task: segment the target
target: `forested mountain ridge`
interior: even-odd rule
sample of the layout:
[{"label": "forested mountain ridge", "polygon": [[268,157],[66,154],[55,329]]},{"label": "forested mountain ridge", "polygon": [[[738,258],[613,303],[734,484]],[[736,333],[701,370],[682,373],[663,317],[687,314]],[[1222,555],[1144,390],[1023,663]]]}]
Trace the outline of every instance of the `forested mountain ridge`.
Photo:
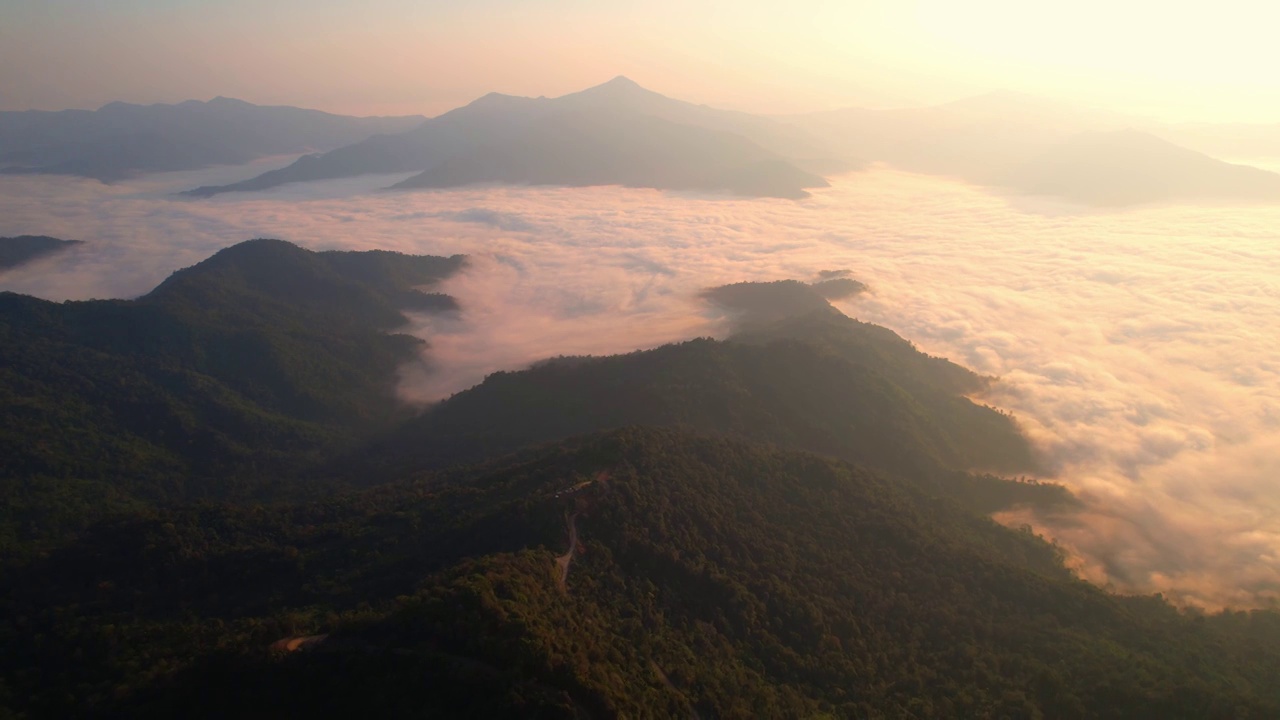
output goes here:
[{"label": "forested mountain ridge", "polygon": [[19,236],[15,237],[0,237],[0,272],[17,267],[36,259],[63,251],[83,243],[75,240],[62,240],[46,236]]},{"label": "forested mountain ridge", "polygon": [[[174,509],[101,528],[75,545],[10,575],[18,581],[5,597],[5,683],[21,688],[40,672],[39,689],[19,706],[35,714],[105,711],[107,716],[265,716],[276,713],[530,717],[1021,717],[1271,717],[1280,705],[1280,689],[1270,682],[1280,665],[1280,619],[1270,613],[1186,616],[1156,598],[1117,597],[1077,579],[1061,565],[1059,551],[1029,533],[1006,529],[957,505],[841,462],[729,439],[634,428],[573,440],[443,475],[430,474],[270,512],[237,507]],[[562,588],[554,557],[566,548],[568,523],[575,523],[580,546]],[[316,636],[309,649],[282,656],[268,648],[287,636]]]},{"label": "forested mountain ridge", "polygon": [[890,330],[846,317],[826,299],[855,297],[862,284],[746,283],[706,291],[738,328],[728,340],[697,339],[619,356],[553,359],[523,370],[497,373],[417,416],[391,395],[396,367],[419,352],[421,341],[394,333],[408,307],[449,311],[457,302],[428,291],[466,259],[310,251],[280,241],[256,240],[229,248],[171,277],[138,300],[57,303],[0,293],[0,717],[264,717],[281,715],[443,717],[1273,718],[1280,710],[1280,615],[1264,611],[1208,615],[1179,611],[1159,597],[1123,597],[1081,581],[1064,564],[1064,551],[1030,532],[1003,527],[985,515],[1015,503],[1071,513],[1075,499],[1060,485],[1016,482],[967,470],[1035,471],[1037,458],[1012,417],[966,399],[993,381],[923,352]]},{"label": "forested mountain ridge", "polygon": [[831,305],[831,301],[855,296],[867,289],[865,285],[850,278],[835,278],[808,284],[793,280],[769,282],[742,282],[709,289],[701,294],[705,300],[729,312],[734,324],[733,341],[754,344],[765,344],[778,340],[796,340],[876,371],[907,387],[932,389],[956,395],[974,394],[987,387],[991,379],[981,376],[944,358],[930,356],[918,350],[913,344],[887,328],[850,318]]},{"label": "forested mountain ridge", "polygon": [[727,341],[700,339],[620,356],[554,358],[522,371],[493,373],[477,386],[456,394],[353,457],[355,466],[378,469],[375,479],[417,469],[472,462],[527,446],[596,431],[633,425],[685,428],[705,433],[726,434],[848,459],[904,477],[936,491],[962,495],[986,511],[1037,499],[1051,505],[1071,501],[1057,485],[1017,485],[989,476],[965,474],[967,470],[1033,474],[1038,468],[1034,453],[1012,417],[964,398],[989,381],[945,360],[929,357],[889,330],[847,318],[809,286],[786,282],[729,286],[743,314],[737,320],[743,329]]},{"label": "forested mountain ridge", "polygon": [[0,294],[0,396],[6,409],[0,417],[0,470],[6,502],[3,542],[40,532],[41,520],[97,510],[134,499],[173,500],[222,495],[250,476],[277,476],[304,461],[335,451],[409,414],[392,393],[396,367],[414,357],[422,341],[387,332],[404,323],[403,308],[446,309],[457,307],[451,298],[418,291],[458,270],[464,258],[409,257],[395,253],[311,252],[281,241],[257,240],[231,247],[173,276],[140,299],[55,303],[9,293]]}]

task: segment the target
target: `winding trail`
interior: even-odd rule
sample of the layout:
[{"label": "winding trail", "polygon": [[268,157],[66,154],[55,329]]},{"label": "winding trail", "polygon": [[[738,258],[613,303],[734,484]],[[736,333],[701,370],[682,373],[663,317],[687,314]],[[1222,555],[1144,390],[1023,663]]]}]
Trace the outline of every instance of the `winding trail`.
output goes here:
[{"label": "winding trail", "polygon": [[285,638],[272,643],[269,647],[270,650],[278,652],[294,652],[300,650],[310,649],[322,643],[328,638],[328,634],[319,634],[321,635],[301,636],[297,636]]},{"label": "winding trail", "polygon": [[558,583],[562,591],[567,592],[567,579],[571,562],[578,546],[578,537],[576,527],[576,520],[578,516],[578,511],[571,514],[566,513],[566,522],[569,534],[569,546],[567,552],[556,558],[556,562],[560,569],[560,574]]}]

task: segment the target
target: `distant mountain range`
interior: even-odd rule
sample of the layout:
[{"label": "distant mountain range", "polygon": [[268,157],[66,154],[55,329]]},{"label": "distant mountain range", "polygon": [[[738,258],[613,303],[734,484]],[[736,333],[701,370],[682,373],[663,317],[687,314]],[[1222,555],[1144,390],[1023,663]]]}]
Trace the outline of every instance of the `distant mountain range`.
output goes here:
[{"label": "distant mountain range", "polygon": [[83,243],[81,241],[63,240],[45,236],[20,236],[16,237],[0,237],[0,271],[16,267],[41,257],[57,253]]},{"label": "distant mountain range", "polygon": [[[1016,194],[1050,196],[1089,206],[1124,206],[1144,203],[1213,200],[1257,202],[1280,202],[1280,175],[1251,167],[1227,163],[1162,138],[1198,140],[1213,148],[1230,148],[1238,155],[1266,156],[1280,144],[1257,142],[1267,134],[1257,126],[1251,134],[1232,126],[1171,126],[1117,114],[1086,110],[1020,93],[998,92],[937,106],[888,110],[847,109],[779,118],[804,129],[838,151],[914,172],[953,177]],[[1226,139],[1238,135],[1234,145]]]},{"label": "distant mountain range", "polygon": [[1153,133],[1164,139],[1210,155],[1231,159],[1280,159],[1280,122],[1274,123],[1184,123],[1152,128]]},{"label": "distant mountain range", "polygon": [[1145,203],[1211,201],[1280,202],[1280,175],[1216,159],[1213,153],[1234,159],[1280,155],[1279,125],[1166,125],[1139,118],[1083,109],[1019,93],[998,92],[931,107],[879,110],[853,108],[800,115],[770,117],[717,109],[665,97],[620,76],[601,85],[556,98],[529,98],[492,93],[435,118],[352,118],[293,108],[256,106],[230,99],[147,106],[114,103],[96,111],[0,113],[0,173],[66,173],[110,181],[142,173],[240,163],[268,155],[308,152],[290,165],[230,184],[200,187],[186,192],[195,197],[266,190],[286,184],[378,174],[417,173],[393,185],[396,190],[436,189],[482,184],[581,186],[606,185],[732,194],[751,197],[801,198],[828,183],[824,176],[882,162],[909,172],[953,177],[1013,195],[1044,195],[1090,206],[1114,207]]},{"label": "distant mountain range", "polygon": [[749,196],[804,197],[806,188],[826,186],[826,180],[802,168],[849,168],[853,164],[835,158],[804,131],[784,123],[749,114],[714,109],[667,98],[620,76],[600,86],[557,98],[524,98],[493,93],[402,134],[375,137],[325,154],[303,157],[292,165],[242,182],[193,190],[192,196],[209,196],[225,192],[262,190],[288,183],[372,174],[420,171],[419,175],[398,184],[397,189],[452,187],[480,183],[537,184],[578,186],[610,184],[680,190],[725,191]]},{"label": "distant mountain range", "polygon": [[1029,194],[1054,196],[1090,206],[1123,206],[1154,202],[1212,200],[1237,201],[1280,201],[1280,175],[1249,166],[1227,163],[1198,152],[1184,148],[1145,132],[1128,130],[1080,133],[1052,147],[1002,177],[1003,184]]},{"label": "distant mountain range", "polygon": [[805,197],[806,190],[827,184],[820,174],[854,169],[874,160],[909,171],[955,177],[1013,194],[1048,195],[1087,205],[1118,206],[1138,203],[1207,200],[1280,201],[1279,175],[1218,161],[1129,128],[1136,119],[1086,110],[1021,94],[999,92],[933,107],[886,110],[849,109],[775,118],[718,110],[665,97],[620,77],[602,85],[558,98],[525,98],[491,94],[402,134],[375,137],[326,154],[305,156],[291,166],[229,185],[197,188],[189,194],[207,197],[224,192],[262,190],[288,183],[379,173],[421,171],[393,189],[443,188],[486,183],[576,186],[614,184],[636,187],[727,192],[746,196]]},{"label": "distant mountain range", "polygon": [[189,101],[177,104],[138,105],[115,102],[94,111],[87,110],[0,112],[0,172],[11,174],[55,174],[79,176],[110,182],[146,173],[197,169],[211,166],[242,164],[262,157],[332,149],[353,143],[378,133],[396,133],[415,127],[426,119],[420,116],[356,118],[297,108],[260,106],[237,100],[219,97],[207,102]]}]

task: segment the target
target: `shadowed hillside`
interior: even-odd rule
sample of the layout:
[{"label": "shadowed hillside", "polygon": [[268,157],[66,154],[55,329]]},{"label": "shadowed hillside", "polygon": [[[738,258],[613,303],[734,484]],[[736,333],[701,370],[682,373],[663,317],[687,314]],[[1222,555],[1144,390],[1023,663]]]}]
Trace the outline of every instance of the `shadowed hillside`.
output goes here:
[{"label": "shadowed hillside", "polygon": [[[672,427],[752,439],[848,459],[891,472],[932,491],[964,497],[974,507],[989,511],[1020,502],[1069,503],[1070,499],[1059,486],[1018,484],[961,471],[1034,472],[1037,467],[1031,448],[1011,417],[968,400],[963,394],[979,391],[988,381],[945,360],[924,355],[891,331],[849,319],[831,306],[814,289],[796,282],[733,285],[708,292],[711,297],[726,297],[751,311],[741,321],[743,330],[726,342],[702,339],[619,356],[555,358],[522,371],[493,373],[477,386],[452,396],[352,459],[361,467],[381,468],[375,477],[478,460],[526,446],[589,432],[634,425]],[[785,300],[763,321],[753,322],[768,297]]]},{"label": "shadowed hillside", "polygon": [[[50,531],[61,521],[104,510],[114,502],[173,500],[235,493],[243,483],[292,471],[406,415],[393,395],[396,367],[415,356],[421,340],[387,333],[403,323],[402,308],[455,308],[452,298],[417,291],[459,269],[463,258],[410,257],[396,253],[314,253],[281,241],[256,240],[228,248],[196,266],[177,272],[148,295],[133,301],[52,302],[0,292],[0,397],[6,410],[0,417],[0,471],[5,499],[3,542]],[[12,524],[20,516],[32,524]],[[34,518],[50,519],[48,528]]]},{"label": "shadowed hillside", "polygon": [[[118,717],[216,717],[300,713],[418,717],[426,706],[439,716],[638,717],[1141,717],[1269,717],[1280,705],[1272,677],[1280,668],[1280,621],[1271,613],[1187,616],[1156,598],[1119,598],[1071,577],[1051,545],[855,467],[810,455],[671,431],[630,429],[558,444],[474,468],[268,512],[216,507],[162,513],[102,528],[70,548],[17,571],[17,578],[41,577],[6,596],[4,634],[3,678],[27,688],[39,671],[40,682],[20,707],[43,715],[95,709]],[[570,511],[581,546],[563,587],[554,558],[566,547]],[[287,637],[309,638],[307,648],[288,653],[272,649]],[[78,623],[57,611],[76,604]]]},{"label": "shadowed hillside", "polygon": [[1064,487],[965,471],[1034,471],[1035,457],[1013,418],[965,398],[993,381],[922,352],[891,331],[846,317],[824,298],[864,289],[844,271],[824,272],[822,282],[739,283],[705,292],[737,325],[728,341],[699,339],[615,357],[554,359],[524,370],[493,375],[415,418],[390,395],[395,370],[421,343],[395,333],[405,307],[450,310],[454,300],[422,290],[459,269],[464,259],[315,251],[259,239],[232,247],[176,274],[139,300],[55,303],[0,294],[0,648],[0,717],[245,717],[298,714],[394,717],[769,717],[1272,718],[1280,709],[1280,618],[1273,612],[1202,614],[1177,610],[1160,597],[1125,597],[1081,581],[1066,567],[1064,551],[1025,529],[1003,528],[986,514],[1016,504],[1067,515],[1079,506]]},{"label": "shadowed hillside", "polygon": [[16,237],[0,237],[0,271],[14,268],[36,259],[61,252],[82,243],[81,241],[63,240],[45,236],[20,236]]}]

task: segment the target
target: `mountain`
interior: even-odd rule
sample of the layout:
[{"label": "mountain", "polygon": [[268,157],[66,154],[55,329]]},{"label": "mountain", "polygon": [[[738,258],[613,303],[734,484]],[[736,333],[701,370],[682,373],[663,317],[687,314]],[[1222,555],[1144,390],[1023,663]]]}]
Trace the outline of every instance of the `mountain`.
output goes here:
[{"label": "mountain", "polygon": [[[189,194],[205,197],[225,192],[262,190],[288,183],[380,173],[422,172],[404,187],[437,187],[474,182],[544,182],[573,185],[624,184],[795,197],[824,181],[799,167],[838,167],[842,162],[801,130],[767,118],[709,108],[664,97],[621,77],[602,85],[558,98],[521,98],[494,93],[431,120],[409,132],[372,138],[328,153],[300,158],[294,165],[231,185],[197,188]],[[582,148],[572,144],[576,132],[582,132]],[[687,158],[678,154],[679,149],[697,151]],[[645,157],[651,151],[663,163]]]},{"label": "mountain", "polygon": [[560,113],[539,119],[509,140],[479,146],[445,159],[420,174],[393,185],[392,189],[444,188],[483,183],[582,186],[616,184],[630,187],[725,192],[748,196],[799,198],[808,196],[804,189],[828,185],[823,178],[803,171],[740,136],[721,131],[682,125],[652,116],[609,110]]},{"label": "mountain", "polygon": [[109,183],[144,173],[196,169],[210,166],[240,164],[262,157],[334,149],[380,133],[398,133],[418,126],[426,119],[420,116],[356,118],[297,108],[259,106],[221,96],[207,102],[191,101],[170,105],[137,105],[114,102],[96,110],[0,112],[0,172],[15,174],[39,173],[81,176]]},{"label": "mountain", "polygon": [[1214,200],[1268,202],[1280,202],[1280,175],[1249,166],[1227,163],[1136,130],[1086,133],[1074,137],[1022,165],[1003,178],[1003,184],[1019,192],[1040,195],[1050,195],[1093,206],[1122,206],[1154,202]]},{"label": "mountain", "polygon": [[452,298],[419,291],[460,268],[463,258],[416,257],[386,252],[312,252],[281,241],[257,240],[231,247],[190,268],[178,271],[149,294],[132,301],[51,302],[0,292],[0,438],[1,546],[50,533],[64,520],[73,526],[82,518],[138,502],[167,502],[248,492],[263,477],[275,481],[408,415],[393,395],[395,371],[415,356],[422,341],[390,332],[404,323],[403,309],[445,310],[457,307]]},{"label": "mountain", "polygon": [[772,153],[800,163],[839,163],[842,159],[832,156],[829,148],[812,135],[793,125],[750,113],[717,109],[670,98],[644,88],[628,78],[620,76],[601,85],[568,95],[553,101],[560,111],[624,110],[665,120],[673,123],[715,130],[740,136]]},{"label": "mountain", "polygon": [[9,269],[19,266],[36,259],[64,251],[82,243],[82,241],[62,240],[45,236],[19,236],[17,237],[0,237],[0,272]]},{"label": "mountain", "polygon": [[263,717],[285,715],[404,717],[766,717],[1273,718],[1280,712],[1280,613],[1179,611],[1161,597],[1119,596],[1075,577],[1062,550],[1025,529],[1003,528],[985,514],[1016,503],[1069,514],[1077,505],[1062,486],[1009,480],[965,470],[1035,471],[1035,457],[1013,418],[966,399],[992,381],[918,349],[891,331],[844,316],[824,299],[863,289],[842,270],[822,274],[843,284],[745,283],[705,291],[737,328],[728,341],[700,339],[616,357],[555,359],[521,371],[498,373],[416,417],[390,395],[395,370],[421,343],[395,333],[406,307],[449,311],[454,299],[422,291],[461,267],[465,259],[310,251],[279,241],[257,240],[227,248],[132,301],[57,303],[0,293],[0,648],[0,717]]},{"label": "mountain", "polygon": [[857,467],[804,453],[669,430],[631,428],[572,440],[440,476],[422,476],[368,491],[271,509],[219,506],[167,510],[99,526],[66,549],[5,570],[12,589],[0,597],[0,682],[23,691],[0,699],[32,716],[172,717],[327,716],[432,717],[773,717],[1268,718],[1280,711],[1280,616],[1271,612],[1184,615],[1157,597],[1122,597],[1082,582],[1063,567],[1059,550],[1030,533],[1011,529]]},{"label": "mountain", "polygon": [[[965,497],[966,502],[989,512],[1015,503],[1071,504],[1059,486],[1010,483],[988,475],[971,475],[963,471],[1036,472],[1037,466],[1032,450],[1011,417],[966,399],[989,381],[949,362],[924,355],[891,331],[848,318],[827,303],[815,289],[806,288],[812,300],[792,314],[751,316],[741,319],[742,330],[725,342],[700,339],[620,356],[554,358],[522,371],[493,373],[479,385],[452,396],[350,459],[371,479],[477,461],[539,443],[626,426],[672,427],[745,438],[857,461],[938,493]],[[758,294],[777,296],[791,287],[785,283],[730,286],[739,297],[754,289]]]},{"label": "mountain", "polygon": [[831,300],[852,296],[865,291],[867,286],[857,281],[846,277],[833,277],[810,284],[789,280],[764,283],[760,282],[743,282],[707,289],[701,293],[701,298],[712,305],[728,313],[738,325],[754,325],[807,314],[827,308]]},{"label": "mountain", "polygon": [[[912,172],[948,176],[1006,191],[1046,195],[1095,206],[1121,206],[1161,200],[1276,201],[1273,175],[1259,169],[1225,163],[1154,137],[1192,137],[1188,133],[1133,117],[1083,109],[1019,93],[999,92],[937,106],[889,110],[847,109],[780,118],[806,130],[840,152],[888,164]],[[1266,155],[1256,151],[1246,156]]]},{"label": "mountain", "polygon": [[869,160],[885,162],[909,172],[956,177],[979,184],[993,184],[1007,171],[1066,138],[1085,131],[1112,127],[1120,119],[1028,95],[1009,92],[997,92],[936,106],[880,110],[851,108],[779,118],[808,131],[838,151]]}]

